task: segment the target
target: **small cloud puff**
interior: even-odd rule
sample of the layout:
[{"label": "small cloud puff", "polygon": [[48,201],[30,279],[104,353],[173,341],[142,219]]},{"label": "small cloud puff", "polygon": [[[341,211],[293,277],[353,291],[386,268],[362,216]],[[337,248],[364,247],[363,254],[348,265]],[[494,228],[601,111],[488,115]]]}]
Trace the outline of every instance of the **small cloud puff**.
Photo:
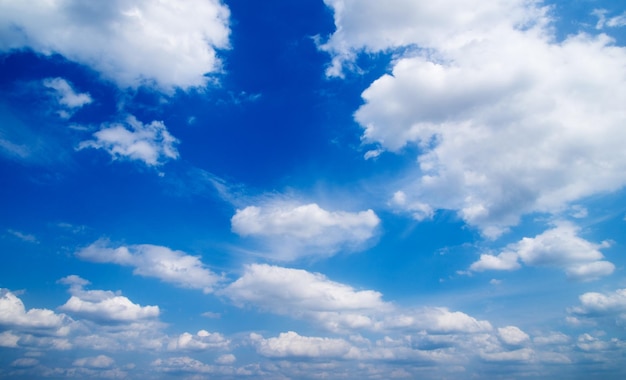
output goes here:
[{"label": "small cloud puff", "polygon": [[116,123],[106,124],[98,131],[93,134],[94,140],[87,140],[80,143],[76,149],[80,150],[88,148],[103,149],[114,159],[138,160],[148,166],[158,166],[171,159],[176,159],[180,156],[176,147],[178,140],[169,133],[164,123],[160,121],[153,121],[149,124],[144,124],[131,115],[126,119],[125,123]]},{"label": "small cloud puff", "polygon": [[250,206],[237,210],[231,220],[232,230],[236,233],[245,237],[249,236],[259,239],[269,251],[266,255],[273,259],[287,261],[307,256],[331,256],[341,250],[351,251],[360,249],[375,236],[380,220],[372,210],[358,212],[332,211],[325,210],[315,203],[304,204],[278,199],[274,199],[257,206]]}]

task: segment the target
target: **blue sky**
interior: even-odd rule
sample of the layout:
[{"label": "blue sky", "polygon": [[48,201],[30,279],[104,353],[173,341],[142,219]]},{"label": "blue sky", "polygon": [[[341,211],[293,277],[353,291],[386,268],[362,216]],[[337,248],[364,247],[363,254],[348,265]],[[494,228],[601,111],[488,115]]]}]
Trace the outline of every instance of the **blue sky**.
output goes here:
[{"label": "blue sky", "polygon": [[266,1],[221,0],[91,2],[76,0],[33,2],[0,1],[0,277],[0,378],[247,379],[515,378],[622,379],[626,374],[626,285],[624,252],[626,245],[626,7],[614,1],[491,1],[338,0]]}]

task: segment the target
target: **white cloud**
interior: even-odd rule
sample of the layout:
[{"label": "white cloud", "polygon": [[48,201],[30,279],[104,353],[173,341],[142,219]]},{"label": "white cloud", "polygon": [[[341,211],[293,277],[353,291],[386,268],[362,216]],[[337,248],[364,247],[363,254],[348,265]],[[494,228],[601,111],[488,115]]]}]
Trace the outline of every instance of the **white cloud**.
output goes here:
[{"label": "white cloud", "polygon": [[178,350],[201,350],[222,348],[226,348],[230,345],[230,340],[224,338],[223,334],[217,333],[212,333],[205,330],[200,330],[195,335],[185,332],[178,337],[171,340],[168,346],[168,349],[173,351]]},{"label": "white cloud", "polygon": [[135,268],[133,273],[141,276],[157,278],[164,282],[171,283],[184,288],[201,289],[206,293],[211,292],[214,286],[221,278],[212,272],[200,261],[199,257],[188,255],[181,251],[175,251],[166,247],[146,244],[138,245],[120,246],[116,248],[111,247],[111,243],[105,239],[101,239],[75,253],[79,258],[90,261],[102,263],[113,263],[125,266],[131,266]]},{"label": "white cloud", "polygon": [[83,286],[88,285],[87,281],[77,276],[71,275],[59,281],[70,286],[71,298],[63,305],[59,309],[73,314],[81,316],[90,320],[106,322],[129,322],[158,317],[160,311],[158,306],[142,306],[134,303],[119,293],[115,293],[111,291],[95,290],[84,290]]},{"label": "white cloud", "polygon": [[399,328],[403,329],[427,331],[433,333],[475,333],[491,331],[492,327],[488,321],[480,321],[462,312],[457,311],[453,312],[443,307],[425,307],[409,312],[405,312],[397,310],[386,317],[383,326],[386,328]]},{"label": "white cloud", "polygon": [[66,79],[56,77],[58,78],[48,78],[43,81],[44,86],[55,91],[55,95],[60,105],[64,106],[67,109],[61,115],[65,115],[69,116],[69,112],[88,104],[89,104],[93,101],[91,97],[88,93],[76,93],[73,87]]},{"label": "white cloud", "polygon": [[123,87],[136,87],[142,85],[153,85],[165,91],[171,91],[177,87],[185,89],[197,86],[204,86],[207,82],[206,75],[220,71],[220,62],[216,55],[216,49],[228,48],[230,31],[228,25],[230,12],[219,0],[163,1],[137,0],[123,1],[89,2],[74,0],[46,2],[36,5],[18,0],[7,0],[0,4],[0,51],[27,48],[47,55],[58,53],[70,60],[89,66]]},{"label": "white cloud", "polygon": [[589,292],[582,294],[579,298],[581,305],[570,309],[571,313],[581,316],[596,317],[608,316],[622,314],[626,319],[626,289],[618,289],[613,292],[609,293]]},{"label": "white cloud", "polygon": [[15,360],[11,363],[11,367],[26,368],[33,367],[38,365],[40,361],[34,358],[20,358]]},{"label": "white cloud", "polygon": [[425,307],[413,310],[403,310],[390,303],[383,301],[381,293],[370,290],[356,290],[349,286],[329,280],[323,275],[302,270],[266,265],[255,264],[247,266],[244,275],[219,293],[228,297],[240,306],[252,304],[264,311],[300,319],[310,320],[319,324],[331,331],[342,332],[364,329],[372,331],[399,330],[417,331],[422,330],[438,333],[469,333],[489,331],[492,326],[486,321],[480,321],[461,312],[453,312],[441,307]]},{"label": "white cloud", "polygon": [[352,348],[351,344],[342,339],[330,338],[310,337],[302,336],[292,331],[281,333],[276,337],[266,339],[259,335],[254,333],[250,334],[250,339],[255,346],[258,353],[266,357],[281,358],[290,357],[313,358],[331,358],[338,359],[348,354]]},{"label": "white cloud", "polygon": [[603,260],[604,256],[599,250],[609,246],[608,241],[598,244],[590,242],[578,236],[580,228],[568,222],[558,222],[556,226],[531,239],[526,237],[515,243],[509,245],[499,255],[482,254],[479,260],[470,266],[470,270],[474,271],[495,270],[515,270],[521,267],[518,260],[529,266],[553,266],[563,268],[569,278],[581,281],[588,281],[609,275],[614,271],[615,266],[610,262]]},{"label": "white cloud", "polygon": [[470,270],[474,271],[497,270],[515,270],[521,267],[518,261],[518,255],[514,252],[503,252],[496,256],[488,254],[481,254],[479,260],[475,262],[470,266]]},{"label": "white cloud", "polygon": [[374,237],[380,220],[372,210],[358,212],[330,211],[323,209],[316,204],[302,204],[281,200],[272,200],[259,206],[249,206],[243,209],[238,209],[231,221],[233,231],[242,236],[250,236],[262,239],[267,245],[270,251],[268,255],[275,259],[282,260],[291,260],[301,257],[311,255],[330,256],[343,249],[354,250],[361,248]]},{"label": "white cloud", "polygon": [[103,369],[110,368],[114,365],[115,361],[111,358],[105,355],[99,355],[95,357],[87,357],[76,359],[73,363],[74,366],[81,367],[86,367],[99,369]]},{"label": "white cloud", "polygon": [[507,327],[497,328],[498,335],[502,341],[507,345],[514,346],[518,346],[526,343],[530,341],[530,339],[528,335],[516,326],[505,326]]},{"label": "white cloud", "polygon": [[179,155],[176,147],[178,140],[169,133],[164,123],[160,121],[153,121],[149,124],[144,124],[132,116],[126,118],[125,124],[119,123],[106,124],[98,131],[93,134],[94,140],[87,140],[80,143],[77,149],[81,150],[86,148],[103,149],[109,153],[113,159],[124,159],[141,161],[150,166],[158,166],[171,159],[177,159]]},{"label": "white cloud", "polygon": [[38,240],[34,235],[30,234],[23,233],[19,231],[11,230],[13,229],[8,229],[7,232],[16,237],[26,242],[34,243],[38,243]]},{"label": "white cloud", "polygon": [[365,104],[356,111],[355,118],[364,129],[363,141],[397,153],[410,144],[419,146],[419,166],[404,180],[400,190],[406,193],[406,211],[412,213],[410,206],[419,201],[433,209],[454,209],[465,222],[480,229],[486,236],[496,237],[518,222],[521,215],[536,212],[559,213],[569,204],[588,196],[622,188],[626,183],[626,133],[622,127],[626,119],[623,109],[626,99],[626,48],[615,46],[609,36],[571,35],[561,42],[555,39],[548,11],[535,1],[459,1],[417,2],[410,0],[397,0],[383,3],[373,0],[325,0],[335,13],[336,31],[322,48],[334,57],[329,74],[339,75],[352,64],[359,52],[395,51],[392,71],[373,82],[362,94]]},{"label": "white cloud", "polygon": [[[62,331],[62,327],[68,324],[71,320],[64,314],[57,314],[53,311],[48,309],[42,309],[34,308],[27,311],[21,299],[11,292],[5,289],[0,289],[0,325],[4,326],[20,328],[27,328],[46,329]],[[5,336],[3,340],[8,342],[12,341],[9,336]]]},{"label": "white cloud", "polygon": [[221,355],[214,361],[218,364],[224,365],[228,365],[232,364],[236,362],[236,358],[235,355],[231,354],[224,354],[222,355]]},{"label": "white cloud", "polygon": [[606,26],[607,27],[619,27],[626,26],[626,11],[620,15],[612,17],[608,19],[606,17],[608,11],[604,9],[597,9],[592,12],[592,14],[598,17],[598,21],[596,25],[596,29],[602,29]]},{"label": "white cloud", "polygon": [[203,363],[197,360],[193,359],[189,357],[171,357],[173,358],[162,359],[158,359],[151,363],[160,370],[164,372],[171,372],[178,373],[182,372],[197,373],[211,373],[215,371],[214,367]]}]

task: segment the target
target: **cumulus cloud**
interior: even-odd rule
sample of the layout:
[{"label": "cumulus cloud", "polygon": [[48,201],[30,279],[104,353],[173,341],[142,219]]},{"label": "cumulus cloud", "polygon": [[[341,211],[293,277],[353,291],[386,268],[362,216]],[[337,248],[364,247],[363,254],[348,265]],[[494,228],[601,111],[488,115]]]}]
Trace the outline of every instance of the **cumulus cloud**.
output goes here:
[{"label": "cumulus cloud", "polygon": [[170,283],[184,288],[201,289],[206,293],[210,293],[215,285],[221,278],[211,271],[200,261],[199,257],[188,255],[181,251],[172,250],[166,247],[146,244],[112,247],[110,242],[103,238],[76,252],[76,256],[84,260],[101,263],[114,263],[119,265],[135,267],[133,274],[148,277],[155,277],[164,282]]},{"label": "cumulus cloud", "polygon": [[73,363],[74,366],[81,367],[86,367],[98,369],[103,369],[110,368],[114,365],[115,361],[111,358],[105,355],[99,355],[95,357],[87,357],[76,359]]},{"label": "cumulus cloud", "polygon": [[421,331],[427,331],[433,333],[473,333],[486,332],[492,330],[491,324],[487,321],[478,320],[462,312],[455,311],[451,311],[443,307],[424,307],[419,309],[411,311],[407,311],[397,310],[386,317],[383,326],[386,328],[398,328]]},{"label": "cumulus cloud", "polygon": [[17,0],[11,0],[0,3],[0,52],[26,48],[48,55],[58,53],[68,59],[90,67],[122,87],[154,86],[165,91],[171,91],[176,87],[185,89],[207,84],[207,74],[218,72],[221,65],[215,50],[229,47],[229,9],[218,0],[166,1],[134,0],[128,1],[85,2],[78,0],[57,1],[47,2],[34,6],[30,3]]},{"label": "cumulus cloud", "polygon": [[61,117],[65,118],[69,118],[73,112],[75,110],[89,104],[93,101],[91,97],[88,93],[77,93],[69,82],[62,78],[56,77],[58,78],[48,78],[43,81],[44,86],[54,91],[54,95],[60,105],[64,107],[64,109],[58,112]]},{"label": "cumulus cloud", "polygon": [[[71,321],[65,314],[58,314],[51,310],[34,308],[27,311],[21,299],[11,292],[6,289],[0,289],[0,325],[7,327],[12,327],[26,329],[34,328],[35,329],[42,329],[57,330],[67,325]],[[2,337],[4,342],[11,342],[12,340],[10,335]]]},{"label": "cumulus cloud", "polygon": [[129,322],[158,317],[160,311],[158,306],[143,306],[134,303],[126,297],[122,296],[119,292],[106,291],[102,290],[86,290],[82,288],[90,282],[75,275],[71,275],[60,280],[59,282],[70,286],[71,298],[58,309],[91,320],[102,322]]},{"label": "cumulus cloud", "polygon": [[350,344],[343,339],[330,338],[310,337],[302,336],[292,331],[284,333],[280,333],[278,337],[266,339],[260,335],[254,333],[250,334],[250,339],[255,346],[258,353],[266,357],[279,358],[291,357],[310,358],[340,358],[348,354],[352,348]]},{"label": "cumulus cloud", "polygon": [[612,263],[605,261],[600,249],[609,247],[609,242],[603,242],[599,244],[590,242],[578,236],[580,229],[576,226],[568,222],[559,222],[556,226],[532,238],[524,238],[517,242],[509,245],[499,255],[481,254],[479,260],[470,265],[470,270],[474,271],[497,270],[513,270],[521,268],[520,261],[529,266],[552,266],[564,269],[567,276],[572,279],[582,281],[588,281],[609,275],[613,272],[615,267]]},{"label": "cumulus cloud", "polygon": [[168,346],[168,349],[173,351],[180,350],[201,350],[223,348],[227,348],[231,341],[227,339],[220,333],[212,333],[205,330],[200,330],[194,335],[186,332],[171,340]]},{"label": "cumulus cloud", "polygon": [[281,200],[272,200],[259,206],[249,206],[243,209],[238,209],[231,220],[232,230],[239,235],[259,238],[266,243],[270,257],[280,260],[290,260],[309,255],[330,256],[343,249],[354,250],[361,248],[374,237],[380,220],[372,210],[358,212],[328,211],[315,204],[302,204]]},{"label": "cumulus cloud", "polygon": [[405,310],[382,300],[382,295],[378,292],[370,290],[356,290],[350,286],[332,281],[320,274],[297,269],[266,265],[255,264],[247,266],[244,275],[220,292],[240,306],[251,304],[267,312],[303,319],[311,320],[331,331],[344,332],[362,329],[373,331],[401,330],[412,331],[429,331],[435,333],[469,333],[489,331],[492,326],[486,321],[480,321],[461,312],[453,312],[441,307],[425,307],[413,310]]},{"label": "cumulus cloud", "polygon": [[612,292],[603,293],[595,292],[589,292],[579,295],[580,305],[569,309],[569,313],[582,318],[590,318],[617,317],[626,321],[626,289],[618,289]]},{"label": "cumulus cloud", "polygon": [[515,326],[505,326],[507,327],[497,328],[498,335],[502,341],[507,345],[518,346],[523,344],[529,342],[530,338],[527,334],[517,327]]},{"label": "cumulus cloud", "polygon": [[520,215],[536,212],[558,213],[570,204],[590,195],[616,190],[626,185],[626,134],[622,127],[626,118],[623,107],[626,102],[626,49],[615,45],[608,35],[572,34],[560,42],[554,35],[550,13],[540,2],[520,0],[492,2],[449,0],[434,3],[397,0],[383,3],[373,0],[325,0],[335,13],[336,32],[320,47],[334,57],[328,75],[340,75],[352,65],[360,52],[395,51],[391,72],[378,78],[361,94],[365,102],[355,113],[355,119],[363,128],[363,141],[399,153],[407,144],[419,147],[418,165],[399,190],[405,194],[404,209],[421,220],[427,213],[413,211],[413,204],[427,210],[454,209],[465,222],[480,229],[488,237],[496,237],[519,222]]},{"label": "cumulus cloud", "polygon": [[124,123],[105,124],[101,129],[93,134],[94,139],[83,141],[78,145],[77,150],[89,148],[102,149],[109,153],[113,159],[139,160],[149,166],[158,166],[171,159],[176,160],[179,156],[176,146],[179,141],[170,134],[163,122],[159,121],[153,121],[149,124],[144,124],[133,116],[129,116]]}]

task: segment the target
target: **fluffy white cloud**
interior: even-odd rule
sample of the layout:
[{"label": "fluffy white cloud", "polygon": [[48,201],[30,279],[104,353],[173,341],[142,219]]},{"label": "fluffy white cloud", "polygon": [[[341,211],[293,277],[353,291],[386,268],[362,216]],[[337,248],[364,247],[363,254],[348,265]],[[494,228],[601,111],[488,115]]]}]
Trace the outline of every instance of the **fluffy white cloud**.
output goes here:
[{"label": "fluffy white cloud", "polygon": [[[63,314],[57,314],[53,311],[48,309],[40,309],[34,308],[27,311],[21,299],[11,292],[5,289],[0,289],[0,325],[7,327],[46,329],[55,330],[60,329],[71,321],[68,317]],[[12,342],[11,335],[3,336],[3,342]]]},{"label": "fluffy white cloud", "polygon": [[235,361],[236,363],[236,359],[235,355],[231,354],[223,354],[225,355],[221,355],[214,361],[218,364],[225,365],[229,365],[234,363]]},{"label": "fluffy white cloud", "polygon": [[262,264],[254,264],[246,266],[244,275],[224,289],[222,293],[228,296],[237,303],[250,302],[265,306],[269,310],[280,312],[288,312],[300,310],[330,311],[363,310],[383,310],[389,307],[382,299],[379,292],[368,290],[359,291],[347,285],[331,281],[322,274],[308,272],[304,270],[287,268]]},{"label": "fluffy white cloud", "polygon": [[146,244],[139,245],[121,246],[112,248],[110,242],[104,239],[100,239],[89,246],[80,250],[76,254],[79,258],[90,261],[102,263],[113,263],[125,266],[131,266],[135,268],[133,273],[138,275],[157,278],[165,282],[171,283],[184,288],[201,289],[206,293],[211,292],[214,286],[221,278],[212,272],[195,256],[191,256],[181,251],[175,251],[166,247]]},{"label": "fluffy white cloud", "polygon": [[439,307],[426,307],[409,312],[396,311],[387,316],[383,325],[386,328],[397,328],[426,331],[434,333],[476,333],[489,331],[493,328],[488,321],[481,321],[461,312],[451,312],[447,308]]},{"label": "fluffy white cloud", "polygon": [[65,79],[56,77],[58,78],[48,78],[43,81],[44,86],[55,91],[55,95],[60,105],[67,107],[69,109],[75,109],[91,103],[93,98],[87,93],[76,93],[71,84]]},{"label": "fluffy white cloud", "polygon": [[569,312],[576,315],[587,317],[597,317],[621,315],[621,318],[626,319],[626,289],[618,289],[613,292],[609,293],[588,292],[579,296],[580,304],[581,305],[570,309]]},{"label": "fluffy white cloud", "polygon": [[243,209],[238,209],[231,221],[233,231],[242,236],[250,236],[263,239],[270,251],[268,255],[275,259],[284,260],[289,260],[308,255],[330,256],[342,249],[355,250],[360,248],[375,236],[376,229],[381,221],[372,210],[368,210],[354,213],[342,211],[328,211],[315,204],[302,204],[281,200],[272,200],[259,206],[249,206]]},{"label": "fluffy white cloud", "polygon": [[229,29],[228,25],[230,14],[228,8],[218,0],[155,1],[145,0],[86,2],[78,0],[48,1],[36,5],[18,0],[8,0],[0,3],[0,51],[10,51],[14,49],[29,48],[39,53],[48,54],[58,53],[70,60],[89,66],[123,87],[136,87],[142,85],[152,85],[169,92],[176,87],[185,88],[205,85],[208,81],[206,75],[220,70],[220,62],[216,55],[216,49],[228,48]]},{"label": "fluffy white cloud", "polygon": [[529,342],[530,339],[528,335],[516,326],[505,326],[507,327],[497,328],[498,335],[503,342],[508,345],[515,346],[521,345],[525,343]]},{"label": "fluffy white cloud", "polygon": [[415,331],[425,330],[435,333],[471,333],[488,331],[492,328],[488,321],[480,321],[461,312],[453,312],[441,307],[425,307],[413,310],[403,310],[390,303],[383,301],[381,293],[370,290],[356,290],[349,286],[329,280],[323,275],[302,270],[275,266],[254,264],[247,266],[244,275],[219,293],[225,295],[239,305],[252,304],[265,311],[296,318],[312,320],[331,331],[343,332],[364,329],[372,331],[400,330]]},{"label": "fluffy white cloud", "polygon": [[217,333],[212,333],[205,330],[200,330],[195,335],[185,332],[178,337],[171,340],[168,346],[168,350],[202,350],[220,348],[226,348],[230,344],[230,340],[224,338],[223,334]]},{"label": "fluffy white cloud", "polygon": [[111,291],[95,290],[84,290],[83,287],[89,282],[75,275],[71,275],[59,281],[70,286],[71,298],[63,305],[59,309],[94,321],[111,322],[130,322],[144,319],[157,317],[160,311],[158,306],[142,306],[134,303],[119,293],[115,293]]},{"label": "fluffy white cloud", "polygon": [[482,254],[479,260],[470,266],[470,270],[474,271],[495,270],[514,270],[520,268],[519,259],[526,265],[535,266],[556,266],[564,269],[568,277],[576,280],[587,281],[611,274],[614,270],[615,266],[610,262],[603,260],[603,256],[599,249],[609,247],[608,241],[597,244],[588,241],[578,236],[580,228],[568,222],[560,222],[554,227],[533,238],[523,238],[519,242],[508,245],[499,255]]},{"label": "fluffy white cloud", "polygon": [[99,369],[103,369],[110,368],[114,365],[115,361],[111,358],[105,355],[99,355],[95,357],[87,357],[76,359],[73,363],[74,366],[81,367],[86,367]]},{"label": "fluffy white cloud", "polygon": [[284,333],[280,333],[278,337],[266,339],[260,335],[254,333],[250,334],[250,339],[255,346],[258,353],[264,356],[277,358],[290,357],[313,358],[331,358],[338,359],[348,354],[352,348],[351,344],[342,339],[311,337],[302,336],[292,331]]},{"label": "fluffy white cloud", "polygon": [[[626,102],[626,49],[618,46],[606,35],[574,34],[559,42],[553,35],[549,13],[536,1],[471,1],[447,0],[433,3],[398,0],[383,3],[373,0],[325,0],[334,11],[336,31],[322,48],[332,54],[334,63],[328,73],[338,75],[361,52],[389,51],[398,48],[391,73],[378,78],[362,94],[365,103],[354,115],[364,130],[363,141],[397,153],[409,143],[419,146],[419,165],[401,190],[406,195],[403,209],[412,214],[415,203],[426,209],[452,209],[469,224],[478,227],[486,236],[495,237],[519,221],[521,215],[534,212],[559,213],[569,204],[590,195],[618,189],[626,185],[626,133],[622,127],[626,119],[623,106]],[[418,220],[423,218],[424,212],[417,212]]]},{"label": "fluffy white cloud", "polygon": [[177,159],[179,155],[176,147],[178,140],[169,133],[164,123],[160,121],[153,121],[149,124],[144,124],[132,116],[126,118],[125,124],[119,123],[106,124],[98,131],[93,134],[94,140],[88,140],[81,142],[78,146],[78,150],[88,148],[103,149],[110,154],[113,159],[124,159],[141,161],[150,166],[157,166],[171,159]]}]

